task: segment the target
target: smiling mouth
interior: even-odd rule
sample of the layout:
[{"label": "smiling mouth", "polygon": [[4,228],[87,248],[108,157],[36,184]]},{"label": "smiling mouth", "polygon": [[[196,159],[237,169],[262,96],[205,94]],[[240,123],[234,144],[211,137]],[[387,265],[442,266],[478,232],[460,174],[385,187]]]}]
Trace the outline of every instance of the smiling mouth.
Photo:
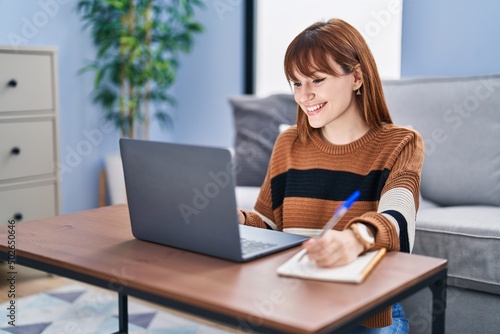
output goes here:
[{"label": "smiling mouth", "polygon": [[322,103],[309,107],[306,108],[306,113],[309,115],[314,115],[318,113],[326,104],[326,102],[324,103]]}]

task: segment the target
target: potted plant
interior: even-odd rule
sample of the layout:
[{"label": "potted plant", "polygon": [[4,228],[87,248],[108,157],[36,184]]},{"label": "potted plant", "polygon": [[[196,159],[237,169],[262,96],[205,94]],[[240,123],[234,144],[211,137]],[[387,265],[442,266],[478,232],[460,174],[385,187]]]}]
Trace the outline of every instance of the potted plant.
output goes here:
[{"label": "potted plant", "polygon": [[202,26],[194,20],[194,8],[202,5],[202,0],[80,0],[77,7],[86,28],[90,28],[93,40],[98,49],[95,60],[83,68],[80,72],[95,71],[95,80],[93,94],[93,101],[103,108],[106,120],[113,122],[121,132],[121,135],[131,138],[149,138],[150,114],[154,105],[153,116],[163,126],[168,126],[172,120],[168,110],[175,102],[168,90],[175,80],[180,54],[189,52],[193,44],[193,35],[203,30]]},{"label": "potted plant", "polygon": [[[95,59],[81,69],[80,73],[91,71],[95,73],[93,93],[93,101],[103,109],[106,120],[114,123],[123,137],[149,139],[149,128],[151,119],[157,120],[163,128],[168,128],[172,123],[170,107],[174,105],[175,101],[168,91],[174,82],[179,64],[179,55],[191,51],[195,34],[202,32],[203,28],[194,18],[194,8],[203,6],[202,0],[79,0],[77,7],[85,27],[89,28],[97,51]],[[124,202],[123,172],[119,155],[105,159],[106,171],[112,203]],[[113,165],[121,168],[117,172],[108,172]],[[116,174],[116,181],[111,181],[111,174]],[[113,188],[118,188],[117,195],[113,195]]]}]

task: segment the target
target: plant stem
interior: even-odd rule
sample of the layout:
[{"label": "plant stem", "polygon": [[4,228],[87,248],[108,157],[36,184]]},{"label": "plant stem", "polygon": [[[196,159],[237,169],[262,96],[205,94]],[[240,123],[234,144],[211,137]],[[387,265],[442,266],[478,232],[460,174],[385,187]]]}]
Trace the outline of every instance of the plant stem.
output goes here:
[{"label": "plant stem", "polygon": [[[144,129],[145,139],[149,139],[150,107],[150,91],[151,89],[150,84],[150,80],[146,80],[145,93],[144,116]],[[146,42],[145,40],[147,50],[151,50],[152,34],[152,0],[147,0],[147,6],[145,18],[146,36]],[[145,70],[150,70],[151,62],[151,58],[152,54],[147,54]]]},{"label": "plant stem", "polygon": [[[125,42],[120,39],[119,58],[120,65],[119,91],[120,89],[119,98],[119,103],[120,123],[124,122],[126,115],[125,105],[126,89],[125,91],[126,80],[125,63],[126,65],[125,56]],[[125,26],[127,13],[122,13],[120,20],[120,24],[122,27]],[[125,128],[122,123],[120,126],[121,132],[121,136],[126,137]],[[120,37],[124,34],[120,33]]]},{"label": "plant stem", "polygon": [[[134,83],[131,79],[132,73],[128,73],[129,77],[128,83],[129,89],[129,97],[128,95],[129,103],[128,119],[129,123],[129,138],[134,138],[134,127],[135,107],[136,103],[134,95],[135,90]],[[130,0],[129,21],[129,35],[130,37],[134,36],[134,32],[135,26],[134,24],[135,8],[134,0]],[[129,59],[128,63],[132,63],[131,59],[133,54],[129,51],[128,55]]]}]

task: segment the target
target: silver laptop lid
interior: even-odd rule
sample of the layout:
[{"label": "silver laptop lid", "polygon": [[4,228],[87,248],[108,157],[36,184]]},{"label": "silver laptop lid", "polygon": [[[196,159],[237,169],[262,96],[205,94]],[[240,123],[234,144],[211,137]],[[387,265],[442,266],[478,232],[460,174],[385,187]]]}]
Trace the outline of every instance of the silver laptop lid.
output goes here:
[{"label": "silver laptop lid", "polygon": [[236,261],[241,261],[241,253],[239,229],[236,212],[237,208],[234,188],[235,184],[232,170],[231,155],[228,149],[121,138],[120,145],[132,231],[135,238]]}]

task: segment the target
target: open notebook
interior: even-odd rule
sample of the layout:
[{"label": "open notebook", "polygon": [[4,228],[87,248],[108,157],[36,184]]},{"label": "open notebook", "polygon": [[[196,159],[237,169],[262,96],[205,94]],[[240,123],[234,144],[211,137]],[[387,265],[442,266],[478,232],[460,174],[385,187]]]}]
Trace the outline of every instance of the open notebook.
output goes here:
[{"label": "open notebook", "polygon": [[331,268],[327,268],[319,267],[306,256],[302,257],[302,254],[307,250],[301,250],[289,260],[282,265],[277,270],[278,274],[285,276],[328,281],[356,283],[362,283],[386,254],[386,248],[380,248],[382,249],[370,252],[358,257],[355,261],[343,266]]}]

